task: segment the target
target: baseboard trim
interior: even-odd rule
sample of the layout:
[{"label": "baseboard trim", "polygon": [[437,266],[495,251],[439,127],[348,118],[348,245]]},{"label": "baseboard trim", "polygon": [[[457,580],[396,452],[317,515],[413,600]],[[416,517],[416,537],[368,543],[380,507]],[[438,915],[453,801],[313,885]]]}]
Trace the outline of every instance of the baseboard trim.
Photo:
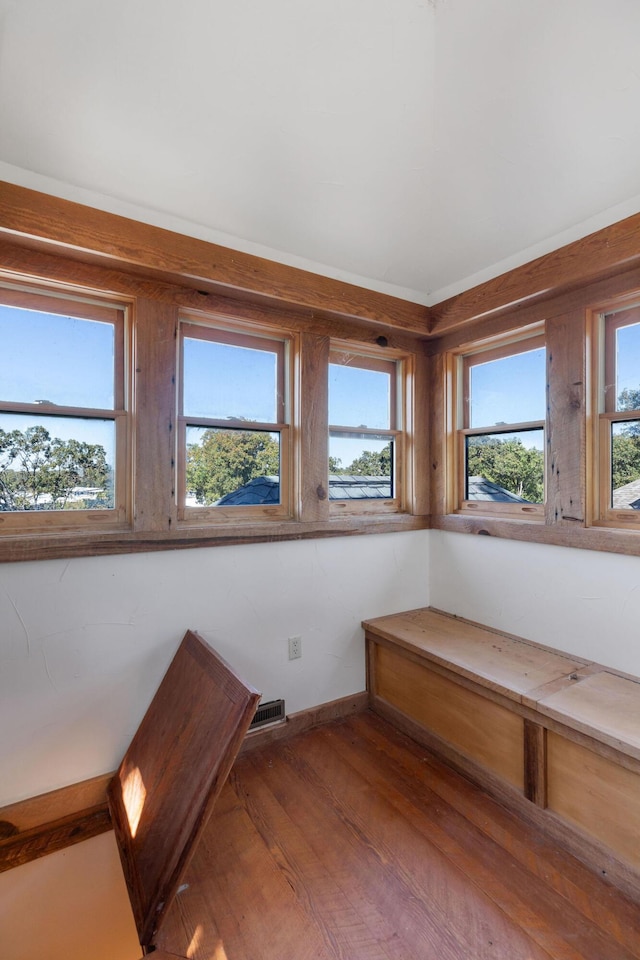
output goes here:
[{"label": "baseboard trim", "polygon": [[285,721],[251,731],[246,735],[239,753],[241,755],[254,749],[274,742],[290,738],[316,726],[349,716],[366,710],[369,705],[369,696],[367,691],[358,693],[294,713],[287,716]]}]

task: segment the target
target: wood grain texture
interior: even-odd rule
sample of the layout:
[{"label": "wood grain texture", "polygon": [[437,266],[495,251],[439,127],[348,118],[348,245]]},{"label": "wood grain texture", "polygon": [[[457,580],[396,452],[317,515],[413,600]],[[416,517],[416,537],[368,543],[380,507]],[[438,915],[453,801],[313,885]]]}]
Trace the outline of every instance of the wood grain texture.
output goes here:
[{"label": "wood grain texture", "polygon": [[451,515],[432,515],[430,519],[430,528],[459,533],[492,536],[510,540],[566,546],[582,549],[616,553],[631,556],[640,556],[640,540],[636,531],[599,527],[591,527],[585,528],[577,524],[566,525],[543,524],[486,516]]},{"label": "wood grain texture", "polygon": [[453,415],[448,388],[448,362],[444,354],[440,353],[429,358],[430,376],[429,435],[429,469],[430,515],[443,516],[448,512],[449,504],[448,489],[449,485],[455,486],[455,480],[449,476],[450,463],[447,452],[453,440]]},{"label": "wood grain texture", "polygon": [[340,517],[325,521],[308,522],[288,521],[259,522],[216,527],[194,527],[188,530],[184,525],[173,531],[112,533],[89,531],[61,536],[24,536],[0,537],[0,562],[18,562],[30,560],[140,553],[163,550],[190,549],[197,547],[220,547],[250,543],[270,543],[294,540],[340,537],[376,533],[402,532],[429,529],[430,517],[414,517],[405,513],[381,516]]},{"label": "wood grain texture", "polygon": [[107,787],[113,775],[109,773],[8,805],[0,809],[0,872],[33,860],[111,829],[111,823],[107,802]]},{"label": "wood grain texture", "polygon": [[604,843],[622,860],[632,865],[637,872],[640,868],[640,774],[631,771],[571,741],[550,732],[548,736],[548,807],[553,811]]},{"label": "wood grain texture", "polygon": [[295,426],[300,440],[299,483],[299,501],[297,515],[301,521],[329,520],[328,474],[329,470],[328,423],[328,382],[329,338],[303,334],[301,339],[298,420]]},{"label": "wood grain texture", "polygon": [[376,695],[394,706],[432,731],[465,755],[492,771],[520,790],[524,789],[524,766],[523,721],[521,717],[504,707],[438,674],[424,666],[412,662],[400,651],[376,645]]},{"label": "wood grain texture", "polygon": [[188,630],[108,790],[109,803],[140,942],[144,947],[150,945],[176,890],[255,711],[260,694],[240,680],[231,669],[198,635]]},{"label": "wood grain texture", "polygon": [[546,325],[547,379],[546,477],[546,521],[561,526],[585,525],[586,514],[586,454],[585,411],[586,403],[585,316],[583,310],[549,320]]},{"label": "wood grain texture", "polygon": [[104,833],[112,828],[111,817],[105,803],[40,825],[32,827],[0,840],[0,872],[6,871]]},{"label": "wood grain texture", "polygon": [[542,714],[553,718],[640,761],[640,680],[627,678],[603,669],[584,678],[568,687],[539,699],[537,707]]},{"label": "wood grain texture", "polygon": [[540,724],[524,719],[524,792],[527,799],[544,809],[547,805],[547,779],[546,756],[546,744],[547,730]]},{"label": "wood grain texture", "polygon": [[473,320],[479,319],[496,310],[503,310],[533,299],[548,296],[551,291],[557,293],[572,287],[582,285],[637,264],[640,259],[640,214],[636,214],[488,281],[434,306],[431,311],[431,333],[441,333]]},{"label": "wood grain texture", "polygon": [[[542,837],[574,856],[597,876],[605,876],[612,885],[636,903],[640,903],[640,873],[618,857],[605,843],[588,834],[570,821],[546,808],[538,806],[486,767],[468,758],[425,727],[379,698],[373,699],[372,708],[376,714],[447,764],[450,768],[475,784],[508,810],[524,820]],[[555,732],[592,751],[598,745],[593,741],[582,741],[580,735],[559,726]]]},{"label": "wood grain texture", "polygon": [[584,661],[542,646],[430,608],[419,609],[363,621],[367,636],[385,639],[503,695],[519,702],[530,691],[568,675],[582,666]]},{"label": "wood grain texture", "polygon": [[174,902],[157,946],[198,960],[225,957],[242,960],[304,960],[308,958],[351,960],[470,960],[629,960],[640,948],[635,906],[562,852],[425,751],[367,712],[239,758],[186,875],[189,885]]},{"label": "wood grain texture", "polygon": [[136,420],[134,478],[134,529],[142,531],[161,531],[175,528],[176,520],[175,477],[175,377],[167,374],[175,367],[178,310],[170,304],[160,304],[139,297],[135,304],[135,374]]},{"label": "wood grain texture", "polygon": [[220,293],[230,290],[267,300],[300,306],[327,314],[364,319],[383,325],[391,324],[401,329],[424,335],[428,332],[429,310],[423,306],[254,256],[9,184],[3,182],[0,186],[0,231],[5,235],[45,242],[55,249],[76,255],[93,254],[114,265],[122,264],[157,272],[161,278],[184,278]]},{"label": "wood grain texture", "polygon": [[12,822],[19,831],[42,826],[57,820],[77,814],[97,806],[107,809],[107,787],[113,776],[113,771],[87,780],[19,801],[0,808],[0,820]]},{"label": "wood grain texture", "polygon": [[431,480],[430,459],[430,434],[432,423],[430,414],[431,366],[429,359],[421,349],[415,355],[413,377],[413,383],[409,385],[409,401],[406,405],[407,427],[407,447],[406,456],[409,492],[408,508],[412,514],[428,516],[431,510],[431,497],[430,484]]}]

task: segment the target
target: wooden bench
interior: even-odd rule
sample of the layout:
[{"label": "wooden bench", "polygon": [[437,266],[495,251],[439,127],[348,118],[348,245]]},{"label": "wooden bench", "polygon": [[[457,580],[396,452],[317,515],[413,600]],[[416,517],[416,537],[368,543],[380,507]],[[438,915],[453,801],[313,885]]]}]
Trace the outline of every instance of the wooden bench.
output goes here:
[{"label": "wooden bench", "polygon": [[428,608],[363,621],[367,645],[368,690],[372,708],[433,749],[502,800],[534,821],[588,864],[637,899],[640,892],[640,680],[595,663]]}]

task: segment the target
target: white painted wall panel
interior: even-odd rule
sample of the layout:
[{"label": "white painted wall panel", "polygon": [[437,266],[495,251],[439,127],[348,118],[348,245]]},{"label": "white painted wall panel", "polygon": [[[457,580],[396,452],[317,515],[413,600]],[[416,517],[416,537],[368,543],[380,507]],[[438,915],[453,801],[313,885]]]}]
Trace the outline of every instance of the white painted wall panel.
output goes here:
[{"label": "white painted wall panel", "polygon": [[[284,696],[290,713],[365,689],[365,664],[361,619],[428,604],[428,531],[408,533],[93,558],[0,565],[0,785],[0,806],[108,771],[117,765],[186,628],[196,629],[268,699]],[[302,659],[288,661],[288,636],[303,637]]]},{"label": "white painted wall panel", "polygon": [[430,531],[430,594],[432,606],[640,676],[640,558],[487,537]]}]

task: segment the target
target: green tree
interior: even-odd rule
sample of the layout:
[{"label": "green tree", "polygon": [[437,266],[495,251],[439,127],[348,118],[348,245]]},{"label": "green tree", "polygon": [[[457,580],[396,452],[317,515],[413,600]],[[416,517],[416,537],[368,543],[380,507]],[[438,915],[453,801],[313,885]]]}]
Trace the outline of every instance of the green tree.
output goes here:
[{"label": "green tree", "polygon": [[186,476],[187,489],[194,494],[199,504],[212,504],[223,496],[234,491],[244,484],[257,477],[279,474],[279,443],[269,433],[249,430],[229,430],[207,429],[198,444],[188,444],[187,453]]},{"label": "green tree", "polygon": [[467,466],[468,476],[481,476],[499,485],[530,502],[539,503],[543,502],[544,482],[544,455],[542,450],[525,447],[519,438],[502,438],[495,436],[469,437],[467,456]]},{"label": "green tree", "polygon": [[640,409],[640,387],[635,389],[627,388],[623,389],[618,396],[618,409],[621,411],[630,411]]},{"label": "green tree", "polygon": [[391,445],[387,444],[381,451],[370,451],[366,450],[347,467],[344,472],[347,474],[352,474],[362,476],[382,476],[389,477],[391,474]]},{"label": "green tree", "polygon": [[112,499],[107,491],[109,474],[104,447],[99,444],[92,444],[73,439],[65,441],[52,437],[43,426],[35,426],[24,430],[0,431],[0,511],[63,509],[70,507],[68,500],[75,486],[89,486],[99,488],[104,491],[102,497],[104,506],[112,506]]},{"label": "green tree", "polygon": [[[619,432],[612,436],[612,486],[614,490],[640,477],[640,421],[632,421],[620,426]],[[640,409],[640,387],[635,389],[624,388],[618,396],[617,406],[620,411],[634,411]]]},{"label": "green tree", "polygon": [[614,490],[640,477],[640,437],[638,433],[630,434],[625,431],[613,437],[612,442],[612,486]]}]

